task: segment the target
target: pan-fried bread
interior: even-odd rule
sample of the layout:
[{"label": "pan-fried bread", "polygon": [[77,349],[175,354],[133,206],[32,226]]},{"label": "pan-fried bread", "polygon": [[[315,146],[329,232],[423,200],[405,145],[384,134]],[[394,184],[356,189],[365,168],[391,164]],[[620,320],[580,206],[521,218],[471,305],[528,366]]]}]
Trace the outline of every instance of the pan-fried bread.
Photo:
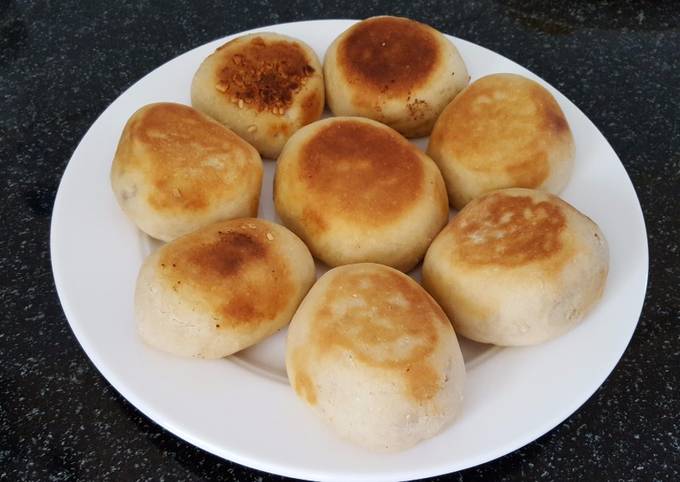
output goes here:
[{"label": "pan-fried bread", "polygon": [[377,451],[391,451],[402,450],[436,434],[454,418],[461,406],[465,373],[462,355],[451,324],[441,309],[415,281],[398,271],[382,265],[363,263],[335,268],[320,278],[303,301],[289,327],[286,358],[288,376],[297,395],[344,438]]},{"label": "pan-fried bread", "polygon": [[362,116],[383,122],[408,137],[421,137],[429,134],[437,117],[454,96],[467,85],[469,78],[465,65],[454,45],[436,30],[426,25],[409,19],[389,16],[379,16],[370,18],[355,24],[337,38],[328,49],[324,62],[324,73],[328,105],[335,115],[346,116]]},{"label": "pan-fried bread", "polygon": [[260,157],[256,150],[230,130],[190,107],[172,103],[156,103],[142,107],[130,117],[122,133],[111,169],[112,188],[121,207],[142,231],[157,239],[168,241],[218,220],[257,215],[263,169]]},{"label": "pan-fried bread", "polygon": [[158,349],[178,355],[205,358],[224,357],[256,343],[287,324],[315,278],[314,262],[306,246],[292,233],[282,226],[260,219],[245,218],[216,223],[166,244],[148,258],[140,270],[135,295],[135,309],[139,333],[146,343]]},{"label": "pan-fried bread", "polygon": [[427,252],[423,266],[423,284],[452,320],[457,333],[476,341],[501,345],[531,345],[555,338],[579,323],[600,298],[603,292],[608,272],[608,250],[604,235],[593,221],[556,196],[540,191],[516,188],[492,192],[469,203],[436,238]]},{"label": "pan-fried bread", "polygon": [[352,117],[336,117],[315,122],[297,132],[288,142],[277,163],[274,192],[276,210],[284,223],[307,243],[314,256],[331,266],[360,262],[378,262],[406,271],[414,267],[424,254],[431,241],[447,222],[448,208],[444,183],[436,166],[429,158],[395,131],[384,125],[369,119]]},{"label": "pan-fried bread", "polygon": [[274,33],[258,33],[239,37],[221,46],[201,64],[194,77],[191,89],[192,105],[230,128],[254,146],[266,158],[275,159],[289,137],[299,128],[320,118],[324,107],[324,84],[321,64],[312,49],[300,40]]},{"label": "pan-fried bread", "polygon": [[564,114],[551,94],[538,83],[515,74],[493,74],[475,81],[449,104],[439,118],[433,130],[427,152],[439,166],[446,182],[450,202],[458,210],[473,198],[496,189],[518,187],[546,190],[557,195],[570,179],[575,150],[573,136]]}]

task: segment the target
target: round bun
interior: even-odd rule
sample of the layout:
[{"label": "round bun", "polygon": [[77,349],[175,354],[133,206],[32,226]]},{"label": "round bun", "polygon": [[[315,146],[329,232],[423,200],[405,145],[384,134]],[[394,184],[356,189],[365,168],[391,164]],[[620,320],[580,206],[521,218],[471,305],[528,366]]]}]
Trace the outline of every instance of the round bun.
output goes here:
[{"label": "round bun", "polygon": [[422,257],[432,240],[448,220],[448,207],[445,187],[440,173],[433,161],[395,131],[384,125],[366,118],[336,117],[315,122],[297,132],[286,145],[278,160],[274,186],[275,207],[282,221],[306,242],[314,256],[331,266],[360,262],[376,262],[407,271],[414,267]]},{"label": "round bun", "polygon": [[275,159],[290,136],[299,128],[320,118],[324,107],[324,85],[321,65],[314,51],[302,41],[275,33],[260,33],[241,36],[221,46],[201,64],[194,77],[191,88],[191,100],[194,107],[229,127],[254,146],[266,158]]},{"label": "round bun", "polygon": [[261,158],[255,149],[227,128],[188,106],[171,103],[157,103],[144,106],[131,116],[124,128],[115,155],[110,173],[112,188],[122,209],[142,231],[157,239],[169,241],[215,221],[257,215],[263,169]]},{"label": "round bun", "polygon": [[603,292],[608,272],[608,248],[603,234],[594,222],[558,197],[541,191],[515,188],[493,192],[469,203],[436,238],[428,251],[423,264],[423,284],[449,316],[458,334],[479,342],[501,345],[532,345],[557,337],[579,323],[600,298]]},{"label": "round bun", "polygon": [[441,309],[417,283],[407,276],[386,266],[366,263],[345,266],[333,269],[320,278],[302,302],[289,327],[286,355],[286,363],[289,379],[297,395],[345,439],[377,451],[393,451],[405,449],[435,435],[454,418],[461,406],[465,373],[463,358],[451,324]]},{"label": "round bun", "polygon": [[287,324],[315,278],[314,262],[305,245],[292,233],[282,226],[261,219],[245,218],[216,223],[166,244],[149,257],[142,266],[137,282],[135,297],[135,311],[140,335],[146,343],[158,349],[181,356],[208,358],[224,357],[256,343]]},{"label": "round bun", "polygon": [[378,16],[357,23],[341,34],[329,47],[324,62],[327,102],[334,115],[364,116],[384,123],[408,137],[419,137],[429,135],[436,119],[448,103],[468,84],[469,78],[465,65],[455,46],[440,33],[427,25],[409,19],[389,16]]},{"label": "round bun", "polygon": [[572,134],[564,114],[551,94],[538,83],[518,75],[510,74],[493,74],[475,81],[449,104],[438,119],[431,135],[427,152],[439,166],[446,182],[449,199],[453,207],[459,209],[473,199],[492,190],[515,187],[532,188],[559,194],[570,178],[575,150]]}]

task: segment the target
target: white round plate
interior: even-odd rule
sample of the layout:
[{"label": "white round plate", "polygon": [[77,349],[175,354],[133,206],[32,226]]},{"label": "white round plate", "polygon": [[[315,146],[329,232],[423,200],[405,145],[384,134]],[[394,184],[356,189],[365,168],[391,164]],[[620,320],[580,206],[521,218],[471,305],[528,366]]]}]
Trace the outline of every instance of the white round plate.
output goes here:
[{"label": "white round plate", "polygon": [[[298,400],[287,383],[283,361],[285,333],[279,333],[235,357],[210,361],[176,358],[144,346],[137,335],[133,315],[133,294],[138,268],[155,244],[139,232],[118,207],[109,185],[109,169],[123,125],[132,113],[149,102],[170,101],[190,104],[190,81],[200,62],[230,37],[205,44],[159,67],[132,86],[103,112],[81,141],[65,171],[54,206],[51,236],[52,265],[58,293],[73,332],[96,367],[126,399],[161,426],[191,443],[224,458],[265,471],[300,478],[328,480],[376,480],[413,479],[460,470],[497,458],[530,442],[556,426],[586,401],[607,377],[623,353],[637,324],[645,293],[648,264],[646,232],[639,202],[621,162],[600,132],[574,104],[535,75],[502,56],[461,39],[451,38],[465,60],[473,80],[493,72],[515,72],[539,81],[555,95],[573,129],[577,148],[574,174],[562,196],[600,225],[609,242],[611,259],[610,273],[603,299],[582,324],[557,340],[534,347],[503,349],[463,342],[468,374],[464,406],[459,419],[439,435],[407,451],[394,454],[375,454],[341,441]],[[254,30],[280,32],[306,41],[321,58],[331,41],[354,22],[345,20],[325,20],[278,25]],[[267,160],[260,215],[274,220],[271,185],[275,163]]]}]

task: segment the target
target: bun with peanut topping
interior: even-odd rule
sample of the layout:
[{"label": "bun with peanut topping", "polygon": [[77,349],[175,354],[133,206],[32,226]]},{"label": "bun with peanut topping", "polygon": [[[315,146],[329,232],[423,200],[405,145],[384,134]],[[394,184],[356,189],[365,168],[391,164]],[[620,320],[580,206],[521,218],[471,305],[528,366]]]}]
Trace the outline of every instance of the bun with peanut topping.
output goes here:
[{"label": "bun with peanut topping", "polygon": [[259,33],[241,36],[224,44],[202,62],[194,77],[191,88],[191,102],[194,107],[224,124],[250,143],[266,158],[275,159],[285,143],[296,130],[320,118],[323,111],[325,100],[322,68],[316,55],[310,47],[297,39],[274,33]]}]

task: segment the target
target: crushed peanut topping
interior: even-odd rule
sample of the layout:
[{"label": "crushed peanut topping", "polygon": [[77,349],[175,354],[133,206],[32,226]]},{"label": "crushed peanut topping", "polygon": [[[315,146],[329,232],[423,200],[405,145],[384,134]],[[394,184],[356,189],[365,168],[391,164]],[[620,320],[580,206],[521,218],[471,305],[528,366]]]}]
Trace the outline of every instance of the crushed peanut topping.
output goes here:
[{"label": "crushed peanut topping", "polygon": [[292,103],[294,95],[301,90],[315,70],[308,62],[307,56],[300,46],[294,42],[280,41],[265,42],[261,37],[256,37],[239,48],[239,53],[227,55],[216,86],[217,90],[225,95],[240,108],[247,106],[260,112],[267,111],[277,115],[283,115]]}]

